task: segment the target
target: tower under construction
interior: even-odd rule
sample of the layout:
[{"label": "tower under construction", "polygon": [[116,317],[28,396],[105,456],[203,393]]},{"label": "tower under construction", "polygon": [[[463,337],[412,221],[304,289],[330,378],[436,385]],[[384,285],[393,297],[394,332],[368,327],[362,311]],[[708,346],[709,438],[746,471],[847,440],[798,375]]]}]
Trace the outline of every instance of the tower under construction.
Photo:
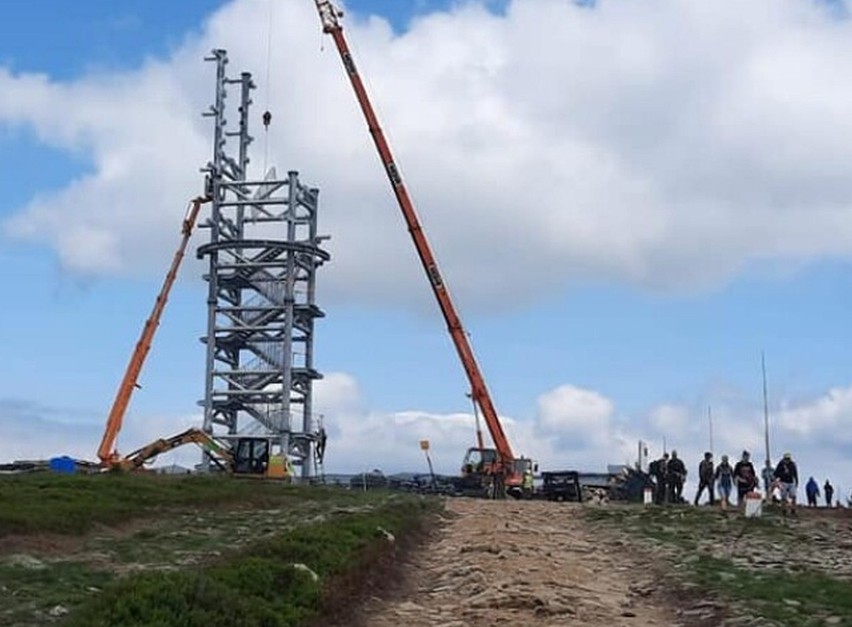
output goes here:
[{"label": "tower under construction", "polygon": [[[278,179],[274,167],[253,179],[249,174],[249,148],[253,139],[249,131],[251,95],[255,87],[250,73],[241,73],[238,78],[228,78],[226,50],[214,50],[206,60],[216,64],[215,102],[204,115],[213,119],[213,160],[206,165],[207,190],[212,202],[210,218],[203,226],[209,229],[209,241],[197,249],[198,258],[207,257],[208,307],[206,347],[204,431],[222,438],[250,435],[255,439],[243,443],[258,449],[242,452],[250,459],[285,454],[303,478],[313,475],[318,428],[312,413],[312,382],[322,376],[314,367],[313,340],[315,320],[325,315],[315,302],[316,271],[330,256],[320,246],[326,238],[317,234],[318,189],[304,185],[295,170]],[[226,102],[231,90],[238,92],[233,123],[228,124]],[[263,114],[263,125],[269,125],[269,112]]]}]

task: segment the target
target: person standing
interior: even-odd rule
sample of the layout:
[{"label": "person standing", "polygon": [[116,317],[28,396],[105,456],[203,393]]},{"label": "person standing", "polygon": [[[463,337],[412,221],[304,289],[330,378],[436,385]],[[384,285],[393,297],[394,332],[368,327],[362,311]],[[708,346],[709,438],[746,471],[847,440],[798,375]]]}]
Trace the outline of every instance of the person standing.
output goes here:
[{"label": "person standing", "polygon": [[730,499],[733,483],[733,470],[731,466],[727,455],[722,455],[720,463],[716,469],[715,478],[718,484],[719,494],[723,509],[730,505]]},{"label": "person standing", "polygon": [[[784,453],[782,459],[778,464],[774,473],[774,478],[778,481],[781,494],[782,508],[782,514],[786,514],[786,511],[789,505],[793,514],[795,514],[796,500],[796,496],[799,480],[797,467],[790,453]],[[818,486],[812,477],[811,480],[818,491]]]},{"label": "person standing", "polygon": [[817,500],[819,496],[819,487],[817,483],[813,477],[810,477],[806,485],[806,493],[809,507],[817,507]]},{"label": "person standing", "polygon": [[676,450],[673,450],[668,465],[668,478],[671,488],[671,502],[678,504],[683,503],[682,493],[685,479],[687,475],[687,470],[683,461],[679,458]]},{"label": "person standing", "polygon": [[823,492],[827,508],[828,507],[832,507],[834,491],[834,489],[832,485],[827,478],[823,487]]},{"label": "person standing", "polygon": [[772,501],[773,491],[773,484],[775,483],[774,470],[769,459],[767,458],[761,474],[762,476],[765,500],[768,503]]},{"label": "person standing", "polygon": [[667,483],[668,463],[669,457],[668,453],[664,453],[662,457],[652,462],[649,467],[649,472],[655,479],[655,503],[661,505],[667,501],[667,496],[668,490]]},{"label": "person standing", "polygon": [[523,475],[523,490],[524,498],[529,500],[533,498],[534,494],[534,475],[531,468],[527,468]]},{"label": "person standing", "polygon": [[734,481],[736,485],[738,498],[737,503],[738,506],[744,506],[745,495],[753,490],[757,486],[757,481],[755,469],[750,459],[750,453],[747,451],[743,451],[741,459],[734,467],[733,473]]},{"label": "person standing", "polygon": [[700,462],[698,471],[699,481],[699,487],[694,501],[694,505],[698,505],[704,489],[707,488],[709,495],[709,502],[712,507],[715,503],[714,492],[714,466],[711,452],[705,452],[704,459]]}]

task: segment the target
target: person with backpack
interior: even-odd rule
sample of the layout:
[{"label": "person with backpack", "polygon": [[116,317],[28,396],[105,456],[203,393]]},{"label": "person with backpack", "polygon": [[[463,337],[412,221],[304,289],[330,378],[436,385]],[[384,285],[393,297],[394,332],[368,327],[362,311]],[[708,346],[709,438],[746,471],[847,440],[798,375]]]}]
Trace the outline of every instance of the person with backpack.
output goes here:
[{"label": "person with backpack", "polygon": [[719,491],[719,495],[723,509],[730,505],[730,499],[733,483],[733,469],[730,465],[728,455],[722,455],[720,464],[717,466],[714,477],[717,483]]},{"label": "person with backpack", "polygon": [[705,452],[704,459],[700,462],[698,471],[699,479],[699,487],[693,504],[697,506],[705,487],[709,492],[709,502],[712,507],[715,503],[714,492],[714,466],[711,452]]},{"label": "person with backpack", "polygon": [[[781,495],[782,509],[782,515],[786,515],[788,506],[792,514],[795,514],[796,502],[796,494],[799,480],[797,467],[789,452],[783,455],[782,459],[778,464],[774,473],[774,478],[778,482]],[[812,477],[811,480],[818,491],[818,486]],[[810,491],[808,497],[810,502]]]},{"label": "person with backpack", "polygon": [[668,467],[669,456],[667,452],[661,458],[653,461],[649,467],[649,473],[655,478],[655,486],[654,503],[661,505],[667,502],[668,490],[667,482],[668,472]]},{"label": "person with backpack", "polygon": [[672,503],[680,504],[683,502],[682,493],[684,484],[687,474],[687,470],[683,461],[679,458],[676,450],[672,450],[671,457],[668,464],[668,480],[671,492],[671,497],[670,499]]},{"label": "person with backpack", "polygon": [[738,498],[737,503],[738,506],[744,506],[745,495],[752,491],[757,485],[757,477],[755,469],[750,459],[750,453],[747,451],[743,451],[741,459],[734,467],[733,473],[734,481],[736,485]]}]

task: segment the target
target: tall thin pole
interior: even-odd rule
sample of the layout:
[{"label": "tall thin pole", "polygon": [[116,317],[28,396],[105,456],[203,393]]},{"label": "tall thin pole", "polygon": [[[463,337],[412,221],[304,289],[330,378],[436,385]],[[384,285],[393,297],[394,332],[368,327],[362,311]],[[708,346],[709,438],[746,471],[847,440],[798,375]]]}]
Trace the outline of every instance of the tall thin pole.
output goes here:
[{"label": "tall thin pole", "polygon": [[765,354],[762,350],[761,355],[762,374],[763,382],[764,415],[765,454],[766,464],[768,467],[771,462],[770,450],[769,429],[768,397],[767,386],[767,382],[765,360]]},{"label": "tall thin pole", "polygon": [[713,422],[712,417],[712,410],[710,405],[708,405],[708,417],[709,439],[709,451],[714,454]]},{"label": "tall thin pole", "polygon": [[424,451],[426,459],[428,464],[430,475],[432,487],[436,487],[436,479],[428,449]]}]

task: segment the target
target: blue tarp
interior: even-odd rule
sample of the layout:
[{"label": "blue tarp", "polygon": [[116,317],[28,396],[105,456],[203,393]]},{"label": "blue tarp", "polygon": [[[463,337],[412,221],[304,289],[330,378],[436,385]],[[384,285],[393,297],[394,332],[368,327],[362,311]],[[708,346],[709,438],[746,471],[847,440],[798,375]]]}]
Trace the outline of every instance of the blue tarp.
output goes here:
[{"label": "blue tarp", "polygon": [[71,474],[76,473],[76,463],[73,458],[66,456],[59,457],[56,457],[49,460],[49,467],[52,472]]}]

